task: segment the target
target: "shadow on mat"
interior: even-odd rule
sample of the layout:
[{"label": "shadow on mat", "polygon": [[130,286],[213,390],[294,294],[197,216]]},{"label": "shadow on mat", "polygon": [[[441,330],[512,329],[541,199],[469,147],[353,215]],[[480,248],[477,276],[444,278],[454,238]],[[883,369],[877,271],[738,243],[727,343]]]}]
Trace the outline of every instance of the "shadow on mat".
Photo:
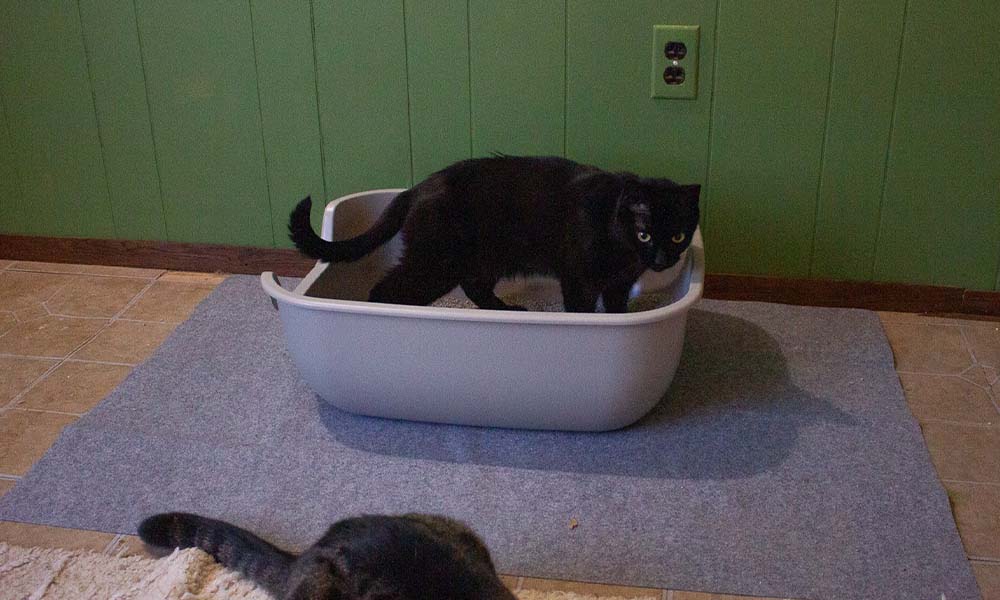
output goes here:
[{"label": "shadow on mat", "polygon": [[657,407],[636,424],[614,432],[589,433],[511,430],[417,423],[351,415],[317,399],[321,420],[332,436],[345,446],[377,454],[460,463],[552,471],[658,478],[723,479],[746,477],[769,470],[787,459],[797,440],[799,428],[823,424],[850,426],[855,420],[826,400],[813,397],[790,382],[786,362],[777,342],[760,327],[741,318],[695,309],[690,313],[684,353],[671,389]]}]

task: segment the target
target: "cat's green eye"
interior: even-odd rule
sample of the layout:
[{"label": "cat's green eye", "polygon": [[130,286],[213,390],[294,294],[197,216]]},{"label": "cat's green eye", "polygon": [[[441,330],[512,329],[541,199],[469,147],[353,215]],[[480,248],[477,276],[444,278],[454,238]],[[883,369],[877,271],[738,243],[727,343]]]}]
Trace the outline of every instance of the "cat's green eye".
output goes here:
[{"label": "cat's green eye", "polygon": [[646,243],[650,242],[651,238],[650,234],[644,231],[637,232],[637,236],[640,242],[645,243]]},{"label": "cat's green eye", "polygon": [[683,242],[686,238],[685,234],[683,232],[676,234],[671,238],[671,239],[673,243],[679,244]]}]

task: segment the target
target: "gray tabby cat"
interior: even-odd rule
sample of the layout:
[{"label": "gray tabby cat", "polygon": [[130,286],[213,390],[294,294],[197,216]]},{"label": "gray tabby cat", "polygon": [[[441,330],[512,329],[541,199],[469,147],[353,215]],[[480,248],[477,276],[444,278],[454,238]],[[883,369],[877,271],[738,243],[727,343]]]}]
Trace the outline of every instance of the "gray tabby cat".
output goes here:
[{"label": "gray tabby cat", "polygon": [[317,542],[300,555],[285,552],[248,531],[224,522],[186,513],[165,513],[146,518],[139,527],[139,535],[146,544],[165,549],[197,547],[208,553],[224,566],[241,572],[279,598],[285,600],[516,600],[497,575],[488,550],[475,533],[462,523],[442,516],[411,514],[396,516],[374,515],[345,519],[333,524]]}]

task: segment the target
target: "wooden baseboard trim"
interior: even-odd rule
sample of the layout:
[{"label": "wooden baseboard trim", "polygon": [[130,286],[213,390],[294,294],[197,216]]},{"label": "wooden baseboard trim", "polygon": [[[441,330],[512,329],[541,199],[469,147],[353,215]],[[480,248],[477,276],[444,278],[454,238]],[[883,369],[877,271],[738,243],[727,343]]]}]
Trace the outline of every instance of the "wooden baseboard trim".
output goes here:
[{"label": "wooden baseboard trim", "polygon": [[864,282],[815,279],[795,279],[723,274],[707,274],[705,297],[720,299],[761,301],[814,306],[860,308],[874,310],[942,314],[959,314],[1000,316],[1000,292],[967,290],[955,287],[879,282]]},{"label": "wooden baseboard trim", "polygon": [[[106,265],[194,271],[257,274],[267,270],[286,276],[304,276],[315,262],[292,250],[191,243],[0,235],[0,259]],[[707,274],[705,294],[707,298],[750,301],[760,301],[813,306],[846,307],[905,312],[1000,316],[1000,292],[966,290],[961,288],[894,283],[798,279],[725,274]]]},{"label": "wooden baseboard trim", "polygon": [[193,243],[150,241],[0,235],[0,257],[13,260],[90,264],[189,271],[258,274],[263,271],[272,271],[284,276],[303,276],[316,263],[293,250]]}]

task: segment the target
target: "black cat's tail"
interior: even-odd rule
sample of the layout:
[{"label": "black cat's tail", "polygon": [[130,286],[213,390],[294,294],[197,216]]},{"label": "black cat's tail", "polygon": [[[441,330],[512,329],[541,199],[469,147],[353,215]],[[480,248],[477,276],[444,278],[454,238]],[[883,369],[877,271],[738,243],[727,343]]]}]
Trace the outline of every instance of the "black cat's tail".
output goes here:
[{"label": "black cat's tail", "polygon": [[371,253],[374,249],[390,240],[402,227],[410,208],[412,197],[411,190],[406,190],[397,195],[383,212],[372,228],[360,235],[350,239],[330,242],[323,239],[314,232],[310,223],[311,205],[311,198],[307,197],[300,202],[291,213],[289,225],[290,237],[299,251],[310,257],[329,262],[344,262],[357,260]]},{"label": "black cat's tail", "polygon": [[139,536],[146,544],[167,549],[197,547],[212,555],[222,566],[239,571],[277,595],[282,596],[295,555],[286,552],[251,533],[228,523],[186,513],[164,513],[149,517],[140,524],[138,530]]}]

